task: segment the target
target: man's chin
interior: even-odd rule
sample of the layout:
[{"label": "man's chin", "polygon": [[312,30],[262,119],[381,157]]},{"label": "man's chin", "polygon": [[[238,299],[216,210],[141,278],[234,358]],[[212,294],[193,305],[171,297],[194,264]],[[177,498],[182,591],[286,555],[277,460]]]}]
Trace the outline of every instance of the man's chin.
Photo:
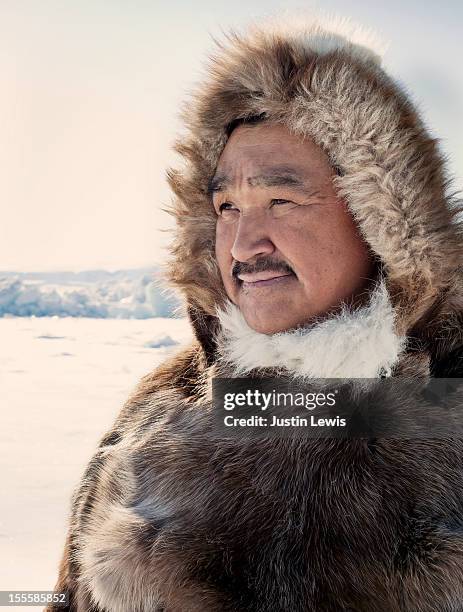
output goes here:
[{"label": "man's chin", "polygon": [[283,290],[283,285],[272,291],[268,290],[254,290],[248,291],[241,289],[237,297],[236,304],[240,309],[248,325],[256,332],[269,335],[294,329],[304,323],[306,316],[300,316],[307,313],[295,312],[294,307],[295,303],[299,303],[301,299],[299,292],[295,291]]},{"label": "man's chin", "polygon": [[270,313],[266,317],[264,313],[260,313],[258,317],[253,313],[248,313],[245,307],[242,311],[244,318],[249,327],[255,331],[262,334],[270,335],[290,330],[298,326],[298,322],[292,322],[288,320],[279,319],[275,314],[279,310],[276,308]]}]

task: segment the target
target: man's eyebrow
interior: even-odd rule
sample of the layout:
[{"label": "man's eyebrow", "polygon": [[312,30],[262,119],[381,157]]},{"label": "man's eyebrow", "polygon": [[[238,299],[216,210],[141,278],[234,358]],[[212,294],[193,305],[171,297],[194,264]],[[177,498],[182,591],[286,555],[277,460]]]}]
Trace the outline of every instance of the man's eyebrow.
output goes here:
[{"label": "man's eyebrow", "polygon": [[300,175],[293,172],[272,170],[253,177],[249,177],[247,182],[251,186],[262,186],[266,187],[283,186],[287,186],[304,187],[304,180]]},{"label": "man's eyebrow", "polygon": [[[268,187],[281,186],[304,187],[305,182],[302,176],[293,169],[282,167],[278,168],[273,168],[258,175],[248,178],[247,181],[250,186],[261,186]],[[208,182],[208,195],[222,191],[231,185],[232,181],[230,177],[224,174],[217,174]]]},{"label": "man's eyebrow", "polygon": [[227,175],[223,174],[218,174],[209,180],[207,188],[207,192],[210,196],[215,192],[219,192],[224,190],[228,186],[231,184],[231,180]]}]

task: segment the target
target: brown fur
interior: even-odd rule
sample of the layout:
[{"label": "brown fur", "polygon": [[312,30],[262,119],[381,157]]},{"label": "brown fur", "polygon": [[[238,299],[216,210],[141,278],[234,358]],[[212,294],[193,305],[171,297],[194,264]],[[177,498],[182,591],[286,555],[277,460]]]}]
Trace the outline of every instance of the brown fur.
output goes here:
[{"label": "brown fur", "polygon": [[[459,440],[263,440],[259,444],[211,437],[210,380],[222,371],[215,352],[216,309],[226,298],[214,256],[215,219],[207,187],[227,138],[227,127],[233,120],[264,114],[268,120],[281,122],[294,132],[315,139],[341,171],[336,183],[370,246],[384,264],[390,296],[398,313],[397,332],[409,335],[408,349],[395,371],[396,376],[463,376],[463,238],[457,203],[449,195],[442,155],[406,96],[368,53],[341,41],[337,49],[321,53],[309,45],[311,30],[302,37],[257,31],[248,37],[231,36],[210,64],[208,77],[184,110],[188,133],[176,146],[186,163],[182,170],[171,170],[168,177],[176,198],[171,210],[178,222],[168,277],[184,294],[197,341],[144,378],[101,443],[74,496],[68,537],[57,588],[71,591],[72,612],[102,611],[227,612],[338,612],[342,610],[398,612],[463,611],[463,442]],[[407,415],[406,401],[399,408]]]}]

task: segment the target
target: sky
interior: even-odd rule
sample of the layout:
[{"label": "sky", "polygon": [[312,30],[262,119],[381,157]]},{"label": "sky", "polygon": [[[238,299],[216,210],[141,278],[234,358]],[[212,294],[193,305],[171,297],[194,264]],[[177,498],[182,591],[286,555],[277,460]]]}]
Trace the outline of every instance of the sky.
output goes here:
[{"label": "sky", "polygon": [[387,46],[383,65],[412,95],[434,137],[439,138],[457,188],[463,189],[463,123],[460,117],[463,99],[463,71],[459,62],[463,54],[463,4],[458,0],[443,0],[438,3],[409,0],[383,2],[334,0],[300,2],[272,0],[248,0],[244,2],[189,0],[0,0],[0,216],[0,270],[32,271],[97,268],[116,269],[158,264],[165,258],[172,220],[162,209],[172,199],[165,178],[166,169],[178,162],[170,147],[180,129],[179,105],[201,76],[207,53],[213,49],[212,37],[220,37],[223,32],[282,12],[302,14],[309,9],[351,18],[354,22],[374,29]]}]

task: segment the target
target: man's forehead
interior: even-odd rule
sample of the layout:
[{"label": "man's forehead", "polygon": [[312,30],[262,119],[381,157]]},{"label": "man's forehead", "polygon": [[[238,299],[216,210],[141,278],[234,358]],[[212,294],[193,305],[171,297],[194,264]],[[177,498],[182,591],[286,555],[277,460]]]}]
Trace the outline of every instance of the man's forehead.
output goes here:
[{"label": "man's forehead", "polygon": [[225,164],[222,168],[218,169],[214,176],[209,182],[208,191],[211,193],[219,191],[232,186],[237,182],[245,180],[248,185],[252,187],[290,186],[297,187],[303,187],[308,177],[308,171],[293,164],[277,164],[265,163],[258,166],[249,167],[247,171],[232,165]]},{"label": "man's forehead", "polygon": [[279,139],[272,135],[271,139],[261,136],[257,137],[253,134],[252,140],[241,138],[232,139],[226,144],[219,161],[219,166],[225,164],[231,164],[235,162],[244,160],[250,163],[257,163],[271,155],[281,159],[286,159],[289,152],[293,152],[298,143],[292,141],[288,142],[284,137]]}]

